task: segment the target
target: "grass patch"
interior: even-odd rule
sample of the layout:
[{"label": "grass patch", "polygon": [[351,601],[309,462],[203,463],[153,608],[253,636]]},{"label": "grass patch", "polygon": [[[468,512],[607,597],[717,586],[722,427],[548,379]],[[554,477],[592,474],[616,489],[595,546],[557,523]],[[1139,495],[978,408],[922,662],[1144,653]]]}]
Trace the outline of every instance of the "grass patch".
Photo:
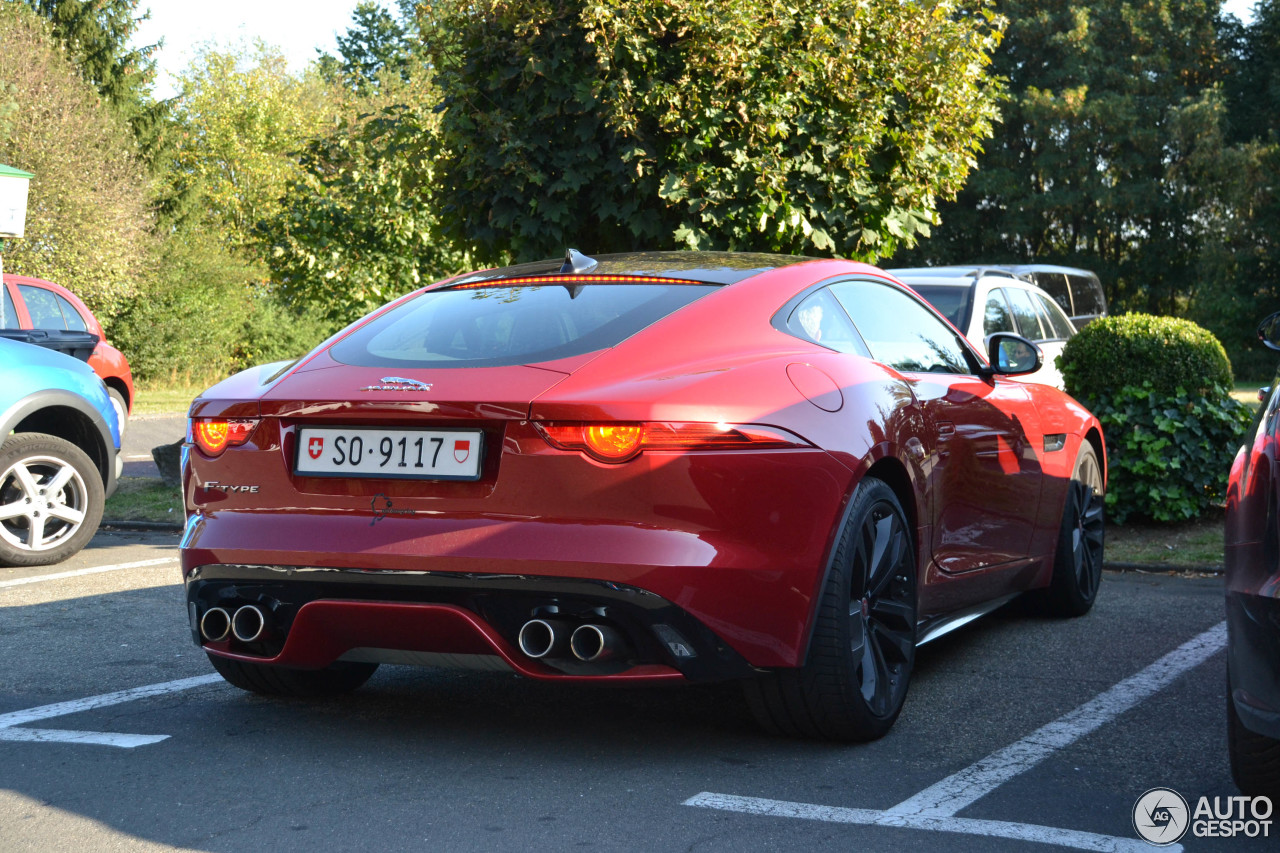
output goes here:
[{"label": "grass patch", "polygon": [[183,521],[183,504],[180,489],[167,486],[159,479],[143,477],[120,477],[116,492],[106,501],[103,518],[114,520],[168,522],[180,525]]},{"label": "grass patch", "polygon": [[1221,511],[1209,513],[1197,520],[1180,524],[1144,524],[1136,523],[1108,526],[1106,533],[1105,562],[1141,564],[1159,568],[1218,567],[1223,566],[1224,523]]},{"label": "grass patch", "polygon": [[1256,412],[1259,408],[1261,404],[1258,398],[1258,392],[1260,388],[1266,387],[1266,383],[1262,383],[1236,382],[1231,393],[1232,398],[1250,407],[1252,411]]},{"label": "grass patch", "polygon": [[136,388],[136,397],[132,410],[132,415],[186,415],[193,399],[208,386],[193,386],[178,385],[174,386],[153,386]]}]

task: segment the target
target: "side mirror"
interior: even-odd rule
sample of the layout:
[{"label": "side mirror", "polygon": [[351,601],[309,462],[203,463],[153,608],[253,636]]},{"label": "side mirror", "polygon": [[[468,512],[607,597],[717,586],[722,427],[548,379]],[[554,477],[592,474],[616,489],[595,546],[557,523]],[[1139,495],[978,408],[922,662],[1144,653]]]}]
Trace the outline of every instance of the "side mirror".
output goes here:
[{"label": "side mirror", "polygon": [[991,373],[1009,376],[1030,374],[1040,369],[1043,363],[1043,357],[1040,348],[1030,341],[1016,334],[1005,332],[997,332],[987,337],[986,341]]},{"label": "side mirror", "polygon": [[1275,312],[1262,320],[1258,327],[1257,332],[1258,337],[1265,347],[1274,351],[1280,351],[1280,312]]}]

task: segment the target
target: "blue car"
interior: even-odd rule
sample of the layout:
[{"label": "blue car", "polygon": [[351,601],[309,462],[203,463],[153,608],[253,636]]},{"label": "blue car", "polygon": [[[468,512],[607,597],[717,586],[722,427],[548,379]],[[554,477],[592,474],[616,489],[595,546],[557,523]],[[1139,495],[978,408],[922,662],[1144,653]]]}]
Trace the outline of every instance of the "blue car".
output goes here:
[{"label": "blue car", "polygon": [[86,362],[50,349],[0,337],[0,566],[35,566],[61,562],[81,550],[93,535],[101,519],[105,500],[115,489],[121,466],[119,428],[106,388]]}]

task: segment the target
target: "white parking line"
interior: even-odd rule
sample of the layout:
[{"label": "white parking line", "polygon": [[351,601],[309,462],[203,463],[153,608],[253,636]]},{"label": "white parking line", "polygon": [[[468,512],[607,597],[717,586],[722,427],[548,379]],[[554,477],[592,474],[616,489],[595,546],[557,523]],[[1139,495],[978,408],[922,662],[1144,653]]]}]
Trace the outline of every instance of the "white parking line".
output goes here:
[{"label": "white parking line", "polygon": [[[709,793],[704,792],[686,801],[685,805],[731,811],[843,823],[899,827],[1017,839],[1097,851],[1139,851],[1151,848],[1137,839],[1107,836],[1028,824],[959,818],[954,815],[990,792],[1142,702],[1226,646],[1225,621],[1190,640],[1136,674],[1124,680],[1078,708],[885,811],[839,808]],[[1181,851],[1180,845],[1170,845],[1166,850]]]},{"label": "white parking line", "polygon": [[[1108,853],[1149,853],[1152,847],[1137,839],[1128,839],[1077,831],[1008,822],[960,818],[902,814],[886,811],[830,807],[774,800],[702,793],[685,801],[684,805],[769,816],[814,820],[826,822],[893,827],[976,835],[1050,844],[1078,849]],[[1169,851],[1182,851],[1180,845],[1171,845]]]},{"label": "white parking line", "polygon": [[1224,647],[1226,643],[1226,623],[1222,622],[1179,647],[1138,673],[1122,681],[1090,701],[1014,743],[992,754],[890,809],[890,813],[926,816],[952,816],[1014,777],[1030,769],[1057,751],[1071,744],[1139,704]]},{"label": "white parking line", "polygon": [[93,574],[167,564],[176,564],[180,561],[175,557],[162,558],[95,567],[4,581],[0,581],[0,588],[12,587]]},{"label": "white parking line", "polygon": [[101,708],[161,695],[178,692],[222,681],[221,676],[214,673],[200,676],[149,685],[81,699],[52,704],[24,710],[0,714],[0,741],[51,742],[82,743],[130,748],[154,743],[167,739],[169,735],[141,735],[105,732],[93,732],[14,728],[24,724]]},{"label": "white parking line", "polygon": [[167,739],[169,735],[141,735],[121,733],[19,728],[2,728],[0,732],[0,741],[27,742],[51,742],[85,744],[132,748],[155,743]]}]

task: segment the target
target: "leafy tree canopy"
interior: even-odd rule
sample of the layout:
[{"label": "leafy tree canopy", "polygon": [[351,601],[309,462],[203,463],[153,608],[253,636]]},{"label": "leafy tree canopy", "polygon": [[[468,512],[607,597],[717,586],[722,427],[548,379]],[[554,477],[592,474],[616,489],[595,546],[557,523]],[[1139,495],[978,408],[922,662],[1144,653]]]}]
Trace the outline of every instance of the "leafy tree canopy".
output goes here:
[{"label": "leafy tree canopy", "polygon": [[65,47],[80,73],[128,120],[146,157],[150,160],[163,145],[162,136],[163,124],[168,115],[168,104],[151,99],[149,90],[155,75],[155,62],[152,56],[158,45],[132,47],[130,43],[140,22],[149,18],[149,12],[138,13],[140,0],[24,0],[30,7],[51,22],[54,34]]},{"label": "leafy tree canopy", "polygon": [[960,190],[995,113],[996,92],[984,72],[1004,24],[985,0],[884,3],[831,0],[696,2],[692,0],[434,0],[418,5],[423,48],[443,95],[439,199],[445,231],[457,241],[477,239],[479,255],[488,260],[554,255],[570,244],[591,252],[680,246],[878,257],[927,233],[938,199]]},{"label": "leafy tree canopy", "polygon": [[1212,184],[1222,177],[1221,103],[1214,87],[1220,72],[1216,58],[1214,19],[1218,0],[1107,0],[1086,4],[1064,0],[997,0],[997,8],[1011,23],[994,62],[994,72],[1008,80],[1010,94],[997,133],[979,161],[979,168],[957,201],[941,209],[942,225],[908,262],[1056,262],[1092,268],[1101,275],[1114,306],[1162,312],[1184,310],[1200,249],[1211,233],[1204,211],[1213,204]]},{"label": "leafy tree canopy", "polygon": [[329,80],[341,80],[349,85],[359,94],[363,95],[377,89],[384,74],[392,75],[403,82],[408,80],[410,69],[413,63],[409,28],[376,2],[366,0],[358,5],[353,13],[353,24],[345,34],[336,37],[340,59],[321,52],[319,60],[321,73]]},{"label": "leafy tree canopy", "polygon": [[168,180],[198,195],[205,226],[219,230],[230,245],[256,252],[256,247],[255,224],[278,213],[287,187],[300,173],[295,155],[311,137],[332,124],[335,106],[321,81],[313,76],[298,78],[289,73],[286,60],[279,50],[260,41],[249,47],[226,51],[207,48],[178,79],[182,92],[176,114],[175,152]]},{"label": "leafy tree canopy", "polygon": [[469,264],[467,253],[441,237],[433,192],[439,116],[433,109],[439,96],[421,68],[407,81],[387,81],[379,96],[357,103],[357,115],[344,121],[335,131],[312,140],[301,157],[301,174],[290,184],[280,213],[260,224],[259,235],[270,248],[267,261],[283,295],[299,305],[309,306],[335,323],[349,323],[388,300]]},{"label": "leafy tree canopy", "polygon": [[105,105],[56,42],[47,24],[23,4],[0,3],[0,45],[23,45],[23,50],[0,49],[0,114],[7,98],[21,107],[2,116],[5,132],[0,138],[0,161],[36,174],[31,182],[25,237],[6,243],[5,270],[49,279],[75,290],[108,326],[144,274],[151,220],[147,202],[150,182],[138,159],[132,134],[116,112]]}]

